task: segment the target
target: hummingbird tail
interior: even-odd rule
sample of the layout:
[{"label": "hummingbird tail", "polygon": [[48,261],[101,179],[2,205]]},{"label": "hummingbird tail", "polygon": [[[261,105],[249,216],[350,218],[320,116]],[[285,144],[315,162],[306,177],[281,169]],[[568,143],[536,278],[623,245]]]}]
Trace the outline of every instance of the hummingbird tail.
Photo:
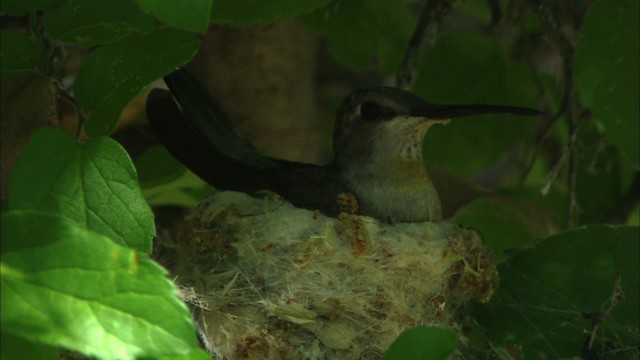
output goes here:
[{"label": "hummingbird tail", "polygon": [[227,189],[252,193],[269,187],[264,181],[266,169],[276,166],[270,159],[260,154],[256,148],[239,134],[233,124],[217,103],[209,95],[205,88],[194,78],[184,70],[177,70],[164,78],[170,90],[153,89],[147,97],[146,109],[149,122],[161,142],[171,154],[197,175],[216,188]]}]

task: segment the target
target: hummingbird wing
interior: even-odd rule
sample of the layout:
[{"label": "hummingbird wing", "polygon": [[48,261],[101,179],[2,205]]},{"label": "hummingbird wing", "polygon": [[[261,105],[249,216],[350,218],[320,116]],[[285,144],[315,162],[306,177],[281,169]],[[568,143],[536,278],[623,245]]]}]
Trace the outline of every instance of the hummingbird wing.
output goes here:
[{"label": "hummingbird wing", "polygon": [[206,182],[219,189],[245,192],[251,194],[265,189],[277,193],[298,207],[320,210],[330,215],[336,215],[335,200],[342,189],[332,165],[320,166],[270,158],[263,155],[250,143],[240,135],[229,118],[209,95],[202,85],[184,70],[178,70],[164,78],[171,91],[160,89],[153,89],[147,97],[146,108],[149,123],[161,142],[173,156]]}]

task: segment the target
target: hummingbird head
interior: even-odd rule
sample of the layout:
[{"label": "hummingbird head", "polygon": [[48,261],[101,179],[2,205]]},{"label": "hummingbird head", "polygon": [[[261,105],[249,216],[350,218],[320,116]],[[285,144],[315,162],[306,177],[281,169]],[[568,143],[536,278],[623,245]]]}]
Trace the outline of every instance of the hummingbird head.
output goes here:
[{"label": "hummingbird head", "polygon": [[358,90],[349,95],[341,104],[337,111],[336,122],[334,130],[334,146],[335,160],[339,163],[353,159],[357,161],[370,160],[377,147],[384,154],[410,158],[421,159],[421,151],[419,147],[426,132],[431,125],[440,122],[447,122],[443,118],[429,117],[415,113],[415,109],[423,109],[430,105],[419,97],[409,92],[395,88],[379,86]]},{"label": "hummingbird head", "polygon": [[429,103],[414,94],[400,89],[388,87],[374,87],[355,91],[344,100],[338,108],[334,134],[334,163],[343,182],[357,198],[361,214],[382,218],[388,216],[400,221],[410,221],[439,220],[441,216],[440,203],[437,192],[427,173],[422,160],[422,141],[428,129],[435,124],[448,122],[451,118],[464,116],[496,113],[526,115],[539,115],[538,111],[530,109],[504,106],[486,105],[438,105]]},{"label": "hummingbird head", "polygon": [[424,135],[431,126],[438,123],[447,124],[451,118],[475,115],[492,114],[541,115],[537,110],[525,108],[495,105],[440,105],[430,103],[407,91],[391,87],[379,86],[353,91],[341,104],[337,110],[336,122],[334,130],[334,154],[338,162],[350,160],[341,158],[345,157],[363,160],[361,156],[374,155],[376,148],[385,155],[394,156],[407,160],[421,160],[421,145]]}]

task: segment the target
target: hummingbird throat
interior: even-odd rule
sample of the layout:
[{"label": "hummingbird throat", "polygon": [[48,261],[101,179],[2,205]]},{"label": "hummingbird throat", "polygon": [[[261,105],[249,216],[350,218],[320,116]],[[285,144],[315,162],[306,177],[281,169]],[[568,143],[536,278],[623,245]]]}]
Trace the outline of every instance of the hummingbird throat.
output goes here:
[{"label": "hummingbird throat", "polygon": [[440,199],[423,163],[422,148],[422,141],[429,127],[435,123],[421,119],[408,118],[390,122],[374,141],[373,147],[371,152],[372,156],[366,164],[356,164],[344,173],[353,193],[357,196],[360,213],[379,218],[390,218],[401,222],[426,221],[436,221],[441,219]]}]

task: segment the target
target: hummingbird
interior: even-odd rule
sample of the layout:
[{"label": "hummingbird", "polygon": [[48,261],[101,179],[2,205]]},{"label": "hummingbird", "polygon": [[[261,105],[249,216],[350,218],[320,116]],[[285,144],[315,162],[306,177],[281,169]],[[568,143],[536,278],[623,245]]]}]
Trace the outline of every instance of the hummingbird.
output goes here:
[{"label": "hummingbird", "polygon": [[357,213],[379,219],[400,222],[438,221],[442,219],[441,202],[437,191],[424,165],[422,150],[423,138],[432,125],[446,123],[453,118],[476,115],[499,114],[533,116],[543,114],[531,108],[496,105],[441,105],[430,103],[408,91],[386,86],[375,86],[354,91],[344,99],[337,109],[333,137],[333,160],[327,165],[315,165],[270,158],[262,154],[238,133],[229,118],[199,82],[184,70],[178,69],[164,78],[170,91],[155,88],[148,94],[146,107],[149,123],[161,142],[171,154],[202,179],[219,189],[245,192],[251,194],[264,190],[275,192],[296,206],[319,211],[334,217],[340,212],[335,200],[344,193],[353,195],[357,202]]}]

